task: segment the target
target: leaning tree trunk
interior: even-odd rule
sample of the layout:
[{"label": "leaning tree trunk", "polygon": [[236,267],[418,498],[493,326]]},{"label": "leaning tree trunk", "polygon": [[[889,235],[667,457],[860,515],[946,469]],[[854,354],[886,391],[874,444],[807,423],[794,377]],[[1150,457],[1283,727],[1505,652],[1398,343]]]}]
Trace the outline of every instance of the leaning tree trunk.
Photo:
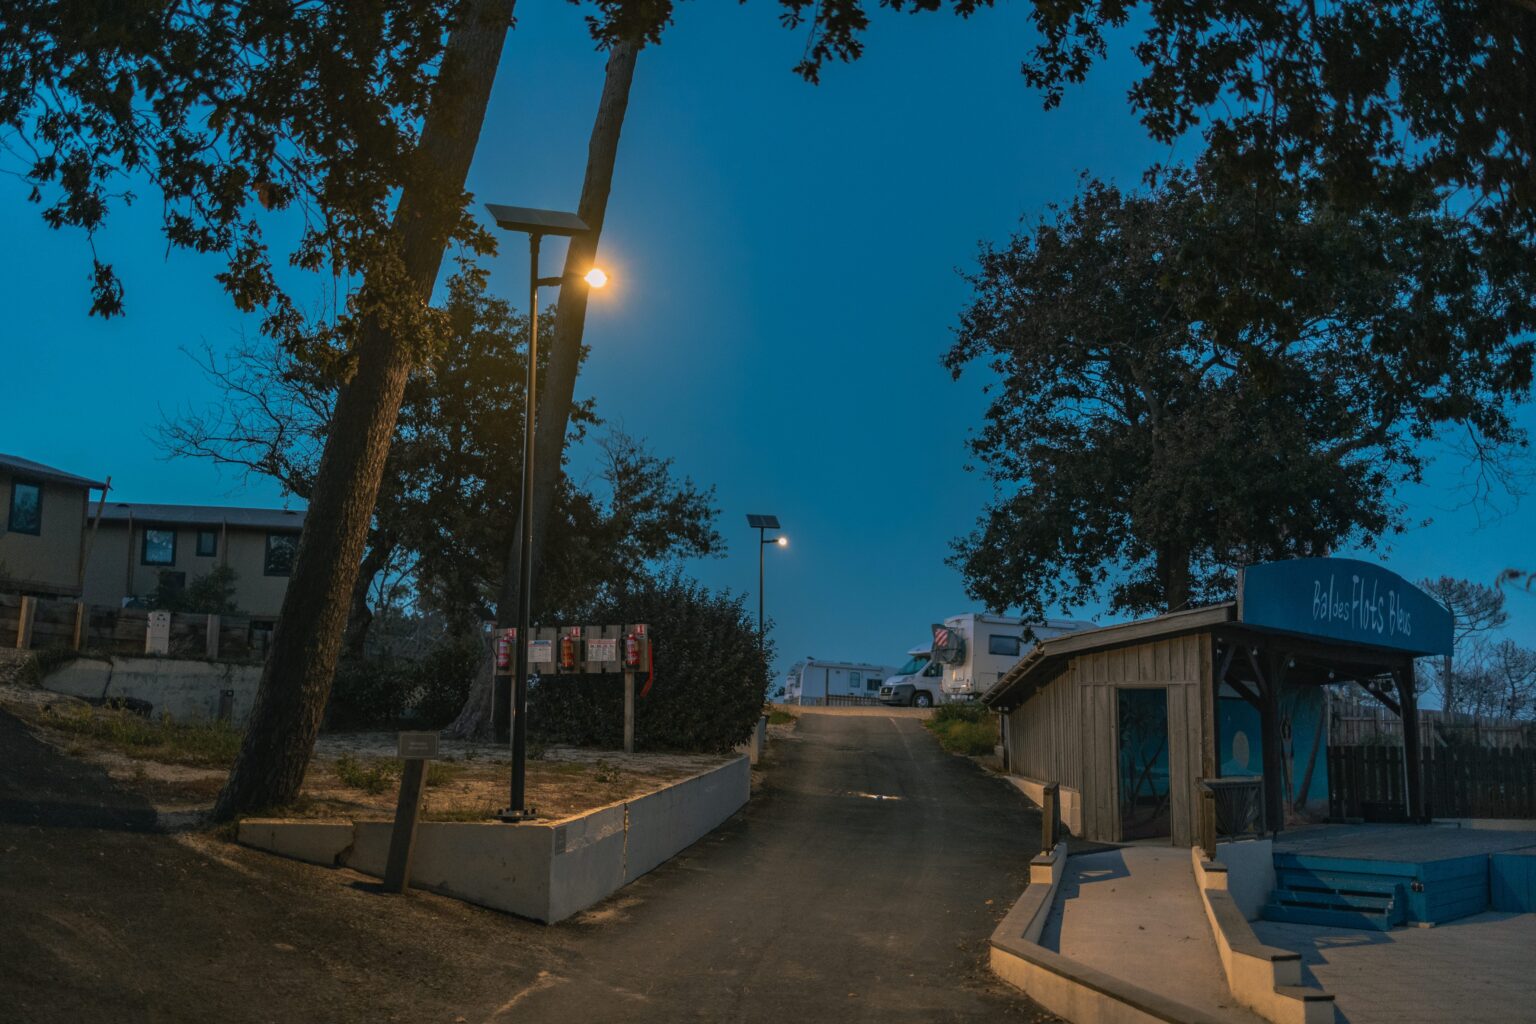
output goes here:
[{"label": "leaning tree trunk", "polygon": [[1188,607],[1191,597],[1190,551],[1187,545],[1176,543],[1165,543],[1157,552],[1157,570],[1164,597],[1164,611],[1169,612],[1182,610]]},{"label": "leaning tree trunk", "polygon": [[[589,289],[583,287],[562,288],[556,310],[554,334],[542,383],[535,442],[532,551],[534,579],[557,490],[561,482],[565,439],[579,367]],[[611,189],[618,147],[637,58],[644,41],[622,41],[614,46],[607,61],[604,85],[589,144],[589,158],[577,213],[590,228],[589,234],[572,239],[567,250],[564,273],[583,274],[594,262]],[[480,673],[460,714],[446,734],[462,738],[488,738],[491,732],[494,679],[489,671]],[[512,624],[518,600],[518,540],[522,531],[521,517],[508,542],[498,602],[498,623]]]},{"label": "leaning tree trunk", "polygon": [[[413,339],[395,334],[390,325],[370,316],[361,326],[355,374],[339,395],[316,479],[297,556],[240,753],[214,810],[221,821],[247,811],[288,803],[298,795],[331,686],[349,606],[407,378],[412,368]],[[463,190],[516,0],[472,0],[450,37],[417,154],[422,163],[438,171],[432,187],[408,187],[401,195],[394,225],[400,249],[407,300],[429,303],[446,245],[463,199]]]},{"label": "leaning tree trunk", "polygon": [[367,602],[373,582],[388,562],[393,546],[387,538],[374,531],[368,539],[366,551],[351,589],[348,616],[343,635],[341,656],[348,660],[358,660],[364,657],[367,635],[376,614]]}]

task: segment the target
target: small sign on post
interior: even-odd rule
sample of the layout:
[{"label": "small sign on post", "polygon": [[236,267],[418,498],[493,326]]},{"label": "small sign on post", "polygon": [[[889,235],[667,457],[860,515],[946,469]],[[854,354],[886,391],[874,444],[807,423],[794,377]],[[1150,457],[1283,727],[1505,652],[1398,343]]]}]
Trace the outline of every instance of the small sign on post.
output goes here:
[{"label": "small sign on post", "polygon": [[382,888],[387,892],[402,893],[408,888],[416,827],[423,797],[427,763],[438,756],[440,738],[438,732],[402,731],[397,736],[397,754],[405,762]]},{"label": "small sign on post", "polygon": [[171,622],[171,613],[167,611],[150,611],[148,614],[146,632],[146,654],[155,654],[164,655],[169,653]]}]

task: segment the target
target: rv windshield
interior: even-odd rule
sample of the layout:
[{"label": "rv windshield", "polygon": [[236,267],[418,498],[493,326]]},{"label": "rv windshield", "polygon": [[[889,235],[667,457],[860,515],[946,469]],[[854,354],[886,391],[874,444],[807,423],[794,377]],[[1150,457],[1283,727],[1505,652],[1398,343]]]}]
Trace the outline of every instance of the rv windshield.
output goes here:
[{"label": "rv windshield", "polygon": [[913,657],[898,670],[896,674],[904,676],[909,675],[915,675],[920,673],[929,660],[930,655],[925,653]]}]

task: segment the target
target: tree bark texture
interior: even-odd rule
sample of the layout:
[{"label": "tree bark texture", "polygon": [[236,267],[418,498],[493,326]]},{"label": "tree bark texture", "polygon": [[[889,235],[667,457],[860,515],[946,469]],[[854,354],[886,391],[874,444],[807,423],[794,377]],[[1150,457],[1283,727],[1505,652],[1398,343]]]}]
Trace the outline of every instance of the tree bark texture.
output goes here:
[{"label": "tree bark texture", "polygon": [[[535,581],[549,519],[562,478],[565,440],[579,367],[589,293],[586,286],[561,288],[537,414],[533,488],[532,574]],[[577,213],[590,228],[589,234],[572,239],[567,250],[564,274],[584,274],[594,263],[612,184],[619,143],[637,58],[644,41],[622,41],[612,48],[606,65],[604,85],[590,140],[584,183]],[[488,738],[492,728],[492,675],[482,672],[457,720],[446,730],[448,735],[463,738]],[[514,626],[518,597],[518,542],[522,529],[521,518],[508,540],[497,611],[498,626]]]},{"label": "tree bark texture", "polygon": [[[288,803],[298,795],[331,687],[357,576],[407,378],[413,367],[413,339],[401,336],[372,317],[361,326],[355,375],[340,393],[317,475],[297,556],[240,752],[214,810],[217,819]],[[412,300],[429,303],[456,215],[516,0],[473,0],[450,36],[440,77],[425,121],[417,157],[440,172],[436,189],[405,189],[394,220]]]},{"label": "tree bark texture", "polygon": [[384,538],[375,533],[370,536],[358,573],[352,585],[348,616],[342,640],[342,657],[353,660],[362,658],[365,652],[367,634],[375,615],[368,603],[369,593],[374,580],[387,562],[393,546]]}]

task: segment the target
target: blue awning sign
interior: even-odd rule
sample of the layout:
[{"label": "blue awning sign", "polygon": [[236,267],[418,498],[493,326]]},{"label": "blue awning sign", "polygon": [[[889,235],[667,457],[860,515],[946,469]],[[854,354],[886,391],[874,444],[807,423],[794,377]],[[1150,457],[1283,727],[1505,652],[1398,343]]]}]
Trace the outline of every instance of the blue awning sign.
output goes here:
[{"label": "blue awning sign", "polygon": [[1360,560],[1336,558],[1311,558],[1251,565],[1240,571],[1238,587],[1238,620],[1252,625],[1299,634],[1404,651],[1420,655],[1449,655],[1452,641],[1452,615],[1430,595],[1384,567]]}]

